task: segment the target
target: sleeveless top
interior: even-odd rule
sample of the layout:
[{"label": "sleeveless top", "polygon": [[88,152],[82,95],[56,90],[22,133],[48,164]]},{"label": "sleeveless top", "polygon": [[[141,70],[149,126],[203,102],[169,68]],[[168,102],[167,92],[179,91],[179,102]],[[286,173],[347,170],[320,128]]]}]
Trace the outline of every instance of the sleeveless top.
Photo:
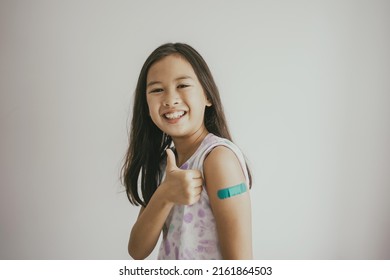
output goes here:
[{"label": "sleeveless top", "polygon": [[[217,233],[216,222],[209,202],[209,198],[206,189],[206,187],[203,183],[203,188],[199,201],[192,205],[175,205],[166,219],[164,232],[158,255],[158,259],[180,259],[205,260],[222,259]],[[249,186],[249,179],[245,161],[243,155],[237,146],[229,140],[218,137],[210,132],[204,139],[196,151],[180,168],[184,170],[193,169],[201,171],[203,179],[203,162],[207,155],[217,146],[224,146],[230,149],[234,152],[238,159],[246,179],[247,186]]]}]

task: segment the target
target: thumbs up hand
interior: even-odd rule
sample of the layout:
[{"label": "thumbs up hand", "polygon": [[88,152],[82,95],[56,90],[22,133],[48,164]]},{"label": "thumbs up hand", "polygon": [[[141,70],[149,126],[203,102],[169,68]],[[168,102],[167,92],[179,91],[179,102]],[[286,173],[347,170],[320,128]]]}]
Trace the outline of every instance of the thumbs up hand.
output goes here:
[{"label": "thumbs up hand", "polygon": [[165,179],[160,187],[165,188],[164,192],[168,201],[175,204],[179,204],[190,205],[196,203],[200,199],[200,195],[202,190],[202,185],[203,181],[202,176],[200,171],[196,170],[183,170],[177,167],[176,163],[175,156],[172,150],[167,149],[167,154],[166,175]]},{"label": "thumbs up hand", "polygon": [[172,150],[171,149],[167,149],[166,151],[167,155],[167,161],[166,168],[166,172],[171,173],[176,171],[180,171],[181,170],[178,166],[177,168],[175,156]]}]

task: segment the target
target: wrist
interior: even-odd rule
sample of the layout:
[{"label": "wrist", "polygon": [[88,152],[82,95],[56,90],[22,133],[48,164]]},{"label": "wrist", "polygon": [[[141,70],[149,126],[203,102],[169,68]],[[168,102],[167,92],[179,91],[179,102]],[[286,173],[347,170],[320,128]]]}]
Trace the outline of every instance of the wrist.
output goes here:
[{"label": "wrist", "polygon": [[157,195],[158,199],[163,205],[163,206],[172,207],[174,206],[174,202],[170,199],[169,190],[167,190],[167,186],[166,182],[162,182],[158,188],[157,189],[155,194]]}]

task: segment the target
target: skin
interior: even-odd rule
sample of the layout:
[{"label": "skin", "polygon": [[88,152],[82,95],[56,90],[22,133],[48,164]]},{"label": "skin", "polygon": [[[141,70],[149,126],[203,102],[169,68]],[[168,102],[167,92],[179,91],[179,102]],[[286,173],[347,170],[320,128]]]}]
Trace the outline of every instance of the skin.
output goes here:
[{"label": "skin", "polygon": [[218,190],[233,186],[245,182],[245,178],[239,162],[235,154],[228,148],[223,146],[215,147],[204,162],[204,176],[211,207],[216,220],[218,237],[220,243],[221,253],[224,259],[253,259],[252,250],[251,207],[249,191],[226,199],[220,199],[217,194]]},{"label": "skin", "polygon": [[[167,217],[175,204],[191,205],[198,201],[203,190],[201,185],[206,185],[211,205],[216,221],[222,255],[224,259],[252,259],[251,228],[251,216],[249,192],[222,201],[216,196],[219,189],[228,187],[246,181],[238,160],[230,149],[223,147],[217,147],[209,154],[204,163],[204,179],[199,170],[182,170],[178,168],[191,157],[208,133],[203,118],[206,106],[213,106],[207,98],[199,81],[190,64],[183,57],[176,55],[170,55],[155,63],[149,70],[147,78],[147,100],[150,116],[153,121],[162,131],[171,136],[176,148],[176,156],[171,150],[167,151],[166,177],[154,194],[146,207],[141,208],[138,218],[131,231],[128,248],[129,254],[135,259],[144,259],[152,252],[157,242]],[[184,111],[184,115],[176,120],[170,120],[166,118],[165,113]]]}]

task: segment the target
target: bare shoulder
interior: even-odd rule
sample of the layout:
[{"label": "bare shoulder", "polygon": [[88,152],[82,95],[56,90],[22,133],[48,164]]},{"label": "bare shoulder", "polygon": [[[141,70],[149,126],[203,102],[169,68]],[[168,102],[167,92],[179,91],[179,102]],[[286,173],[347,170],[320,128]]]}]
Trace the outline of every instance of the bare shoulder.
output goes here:
[{"label": "bare shoulder", "polygon": [[233,151],[229,148],[225,146],[217,146],[212,150],[206,158],[204,165],[217,164],[225,163],[223,164],[235,163],[239,164],[238,159]]},{"label": "bare shoulder", "polygon": [[208,189],[210,188],[216,190],[245,182],[245,177],[240,163],[236,155],[232,150],[227,147],[223,146],[218,146],[214,148],[206,158],[204,162],[204,172],[206,183]]}]

